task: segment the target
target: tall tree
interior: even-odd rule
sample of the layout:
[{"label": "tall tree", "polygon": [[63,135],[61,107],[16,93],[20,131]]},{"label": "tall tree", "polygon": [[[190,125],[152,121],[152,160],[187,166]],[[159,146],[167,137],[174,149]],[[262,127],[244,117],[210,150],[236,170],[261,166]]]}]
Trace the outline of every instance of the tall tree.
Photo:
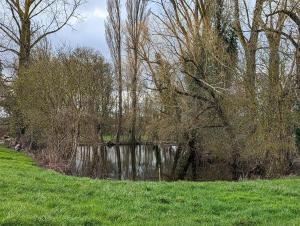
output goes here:
[{"label": "tall tree", "polygon": [[143,40],[143,35],[146,29],[147,18],[149,14],[147,8],[148,0],[127,0],[126,3],[127,18],[126,22],[127,34],[127,47],[129,63],[129,71],[131,78],[130,84],[131,88],[130,92],[131,94],[131,105],[132,113],[131,118],[130,141],[132,143],[133,151],[132,149],[133,175],[133,179],[135,179],[135,154],[136,134],[138,98],[137,93],[138,83],[138,79],[140,68],[139,50]]},{"label": "tall tree", "polygon": [[[257,64],[256,65],[257,48],[259,39],[260,18],[262,13],[264,0],[256,0],[254,7],[253,12],[251,12],[251,8],[247,2],[248,1],[242,0],[245,9],[245,13],[247,16],[247,31],[249,28],[249,33],[246,35],[243,28],[244,28],[241,22],[240,0],[234,0],[234,9],[235,29],[239,39],[245,55],[245,71],[244,84],[247,101],[247,105],[249,106],[250,119],[251,119],[253,125],[251,129],[250,128],[251,133],[255,132],[256,126],[255,127],[256,111],[256,74]],[[250,18],[251,13],[254,15]]]},{"label": "tall tree", "polygon": [[107,0],[107,5],[108,17],[107,21],[105,25],[106,31],[106,39],[113,59],[114,65],[114,71],[117,76],[118,90],[118,121],[116,137],[117,148],[118,167],[119,177],[121,177],[121,167],[120,152],[119,148],[120,138],[122,131],[123,102],[122,93],[123,93],[122,64],[122,58],[121,54],[122,50],[122,43],[121,12],[121,7],[120,0]]},{"label": "tall tree", "polygon": [[129,62],[129,68],[131,79],[131,103],[132,110],[131,133],[131,142],[136,143],[136,131],[137,109],[137,103],[138,99],[137,94],[138,79],[140,68],[139,50],[143,40],[143,35],[145,31],[148,14],[147,8],[148,0],[127,0],[126,4],[127,14],[126,29],[127,27],[127,46]]},{"label": "tall tree", "polygon": [[[192,164],[192,169],[198,162],[197,157],[202,155],[203,149],[203,130],[198,128],[203,128],[200,122],[202,120],[211,125],[207,126],[214,129],[216,124],[220,125],[227,134],[221,136],[227,135],[231,147],[232,165],[234,178],[239,178],[238,166],[240,147],[239,147],[235,129],[228,115],[228,107],[224,105],[225,100],[230,93],[228,92],[230,85],[226,75],[234,71],[235,64],[233,52],[236,52],[236,44],[234,34],[232,34],[230,21],[226,20],[226,14],[221,12],[225,7],[223,1],[184,1],[180,0],[172,1],[161,1],[157,4],[160,6],[162,13],[154,15],[163,28],[157,32],[158,36],[162,37],[164,45],[157,47],[163,57],[175,69],[171,77],[175,86],[175,91],[184,98],[185,107],[181,106],[183,114],[183,129],[182,133],[188,148],[186,158],[183,158],[183,171],[179,174],[179,178],[185,175],[189,165]],[[194,153],[197,148],[197,155]]]},{"label": "tall tree", "polygon": [[7,0],[3,0],[1,4],[2,8],[0,20],[0,33],[3,40],[0,44],[0,52],[10,52],[14,54],[18,57],[19,64],[19,68],[28,67],[29,63],[31,50],[42,40],[48,36],[60,30],[69,23],[72,18],[76,16],[76,11],[83,1],[84,0],[72,0],[68,1],[62,0]]},{"label": "tall tree", "polygon": [[285,38],[289,39],[295,48],[296,68],[296,90],[298,97],[299,100],[300,98],[300,14],[299,9],[300,1],[298,0],[289,0],[288,3],[285,8],[277,10],[268,15],[271,16],[275,14],[284,14],[287,16],[296,24],[297,28],[297,37],[294,37],[293,34],[287,33],[285,31],[277,30],[273,30],[273,32],[281,34]]}]

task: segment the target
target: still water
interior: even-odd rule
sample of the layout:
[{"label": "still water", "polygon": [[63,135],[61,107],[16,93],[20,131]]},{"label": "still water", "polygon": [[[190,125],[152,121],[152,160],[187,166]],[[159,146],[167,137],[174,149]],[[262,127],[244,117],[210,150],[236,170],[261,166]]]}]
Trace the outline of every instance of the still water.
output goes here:
[{"label": "still water", "polygon": [[72,174],[79,176],[86,176],[94,178],[116,179],[129,180],[127,179],[146,180],[166,180],[170,179],[176,150],[176,146],[170,146],[138,145],[134,147],[127,145],[121,145],[118,152],[116,146],[111,147],[105,146],[91,147],[93,146],[82,146],[78,147],[75,159],[73,160]]}]

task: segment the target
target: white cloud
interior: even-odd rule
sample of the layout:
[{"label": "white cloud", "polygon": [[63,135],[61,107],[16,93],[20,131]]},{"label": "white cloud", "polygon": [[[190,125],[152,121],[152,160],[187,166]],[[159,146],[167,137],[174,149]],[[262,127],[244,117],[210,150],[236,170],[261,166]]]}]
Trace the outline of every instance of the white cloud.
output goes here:
[{"label": "white cloud", "polygon": [[82,8],[78,11],[79,17],[77,18],[73,18],[70,22],[73,28],[66,27],[59,32],[52,36],[51,36],[54,46],[61,47],[62,45],[66,45],[72,47],[87,47],[95,49],[101,52],[105,57],[109,57],[109,52],[108,48],[106,44],[104,23],[107,15],[106,8],[106,0],[87,0],[87,4],[83,5]]},{"label": "white cloud", "polygon": [[105,20],[107,16],[107,12],[106,11],[99,8],[95,8],[94,10],[88,10],[80,12],[78,17],[72,17],[69,22],[70,25],[73,26],[78,25],[76,24],[85,23],[83,22],[89,23],[94,20],[100,20],[104,21],[104,18]]},{"label": "white cloud", "polygon": [[94,8],[96,9],[85,11],[84,11],[80,13],[82,18],[85,20],[96,19],[94,18],[103,20],[107,17],[107,13],[106,10],[105,10],[98,8]]},{"label": "white cloud", "polygon": [[101,19],[105,19],[107,16],[107,12],[106,11],[99,8],[98,8],[94,9],[94,10],[92,14],[93,16]]}]

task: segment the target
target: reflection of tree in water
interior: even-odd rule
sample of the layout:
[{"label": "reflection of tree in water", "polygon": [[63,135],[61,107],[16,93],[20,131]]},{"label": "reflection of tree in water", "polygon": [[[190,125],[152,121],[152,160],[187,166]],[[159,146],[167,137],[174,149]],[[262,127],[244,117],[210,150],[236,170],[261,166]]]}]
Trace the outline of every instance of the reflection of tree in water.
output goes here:
[{"label": "reflection of tree in water", "polygon": [[162,179],[166,179],[170,177],[171,170],[173,162],[174,150],[170,147],[162,147],[150,145],[140,145],[134,146],[124,145],[120,146],[119,153],[117,147],[107,147],[103,146],[97,147],[91,147],[85,146],[79,147],[76,157],[76,160],[74,166],[73,174],[83,176],[88,176],[94,178],[131,179],[146,180],[158,180],[159,176],[159,169],[160,167],[160,172],[163,177]]}]

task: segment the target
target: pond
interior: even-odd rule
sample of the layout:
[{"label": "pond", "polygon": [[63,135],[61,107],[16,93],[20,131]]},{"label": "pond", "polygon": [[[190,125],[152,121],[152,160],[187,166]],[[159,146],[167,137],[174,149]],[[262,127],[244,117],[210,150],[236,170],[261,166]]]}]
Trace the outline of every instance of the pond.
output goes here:
[{"label": "pond", "polygon": [[79,176],[86,176],[94,178],[112,179],[131,180],[167,180],[171,179],[174,159],[176,152],[176,146],[168,145],[154,146],[156,145],[139,145],[135,146],[127,145],[120,145],[119,149],[115,146],[110,147],[106,146],[99,146],[95,147],[91,146],[79,146],[77,150],[76,156],[73,161],[72,168],[72,174]]}]

